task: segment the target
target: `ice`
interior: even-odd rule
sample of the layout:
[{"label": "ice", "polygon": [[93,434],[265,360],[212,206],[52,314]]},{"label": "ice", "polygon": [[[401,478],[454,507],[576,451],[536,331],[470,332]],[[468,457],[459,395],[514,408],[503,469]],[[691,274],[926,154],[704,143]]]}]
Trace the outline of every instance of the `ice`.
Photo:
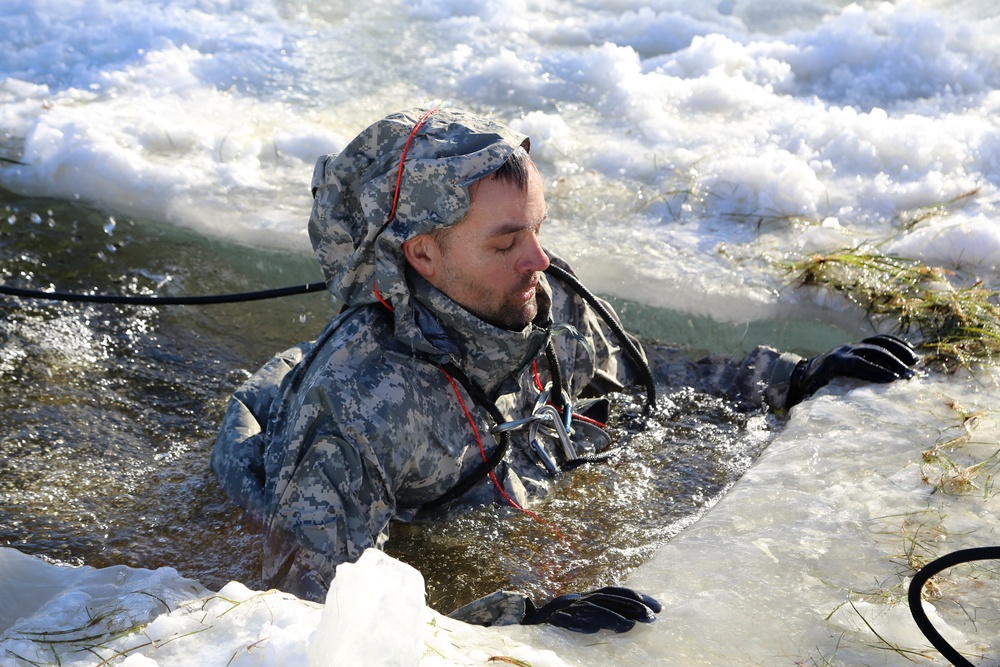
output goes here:
[{"label": "ice", "polygon": [[102,569],[60,567],[22,554],[12,549],[0,549],[1,594],[7,603],[0,614],[0,666],[11,667],[29,662],[57,662],[65,666],[84,667],[125,655],[124,664],[142,667],[291,666],[330,667],[343,665],[437,667],[523,660],[537,667],[565,667],[565,663],[550,650],[530,646],[511,637],[503,628],[480,628],[449,619],[424,606],[424,580],[415,569],[376,550],[367,550],[355,564],[342,565],[324,606],[277,591],[254,591],[235,581],[214,593],[166,568],[153,571],[115,567]]},{"label": "ice", "polygon": [[[487,113],[532,135],[532,153],[545,179],[551,213],[541,239],[568,260],[593,291],[708,318],[747,332],[759,321],[830,322],[861,337],[872,325],[844,299],[822,291],[793,289],[779,265],[783,259],[866,244],[958,271],[957,281],[1000,284],[1000,131],[1000,47],[995,3],[978,0],[715,2],[525,2],[262,0],[83,1],[9,0],[0,9],[0,186],[19,193],[95,202],[120,222],[136,215],[247,243],[282,244],[308,254],[309,179],[316,156],[337,150],[377,117],[400,108],[449,104]],[[891,590],[904,585],[896,558],[915,526],[933,528],[932,552],[996,541],[997,496],[983,477],[972,493],[947,495],[921,455],[957,424],[951,399],[987,411],[980,462],[995,452],[998,378],[987,370],[980,375],[930,376],[887,389],[838,386],[794,410],[788,428],[724,500],[637,571],[631,583],[663,598],[666,610],[659,622],[624,635],[584,639],[547,628],[480,629],[458,624],[423,608],[414,572],[372,554],[337,579],[335,604],[314,605],[274,591],[253,591],[236,582],[215,593],[168,570],[68,568],[0,549],[0,664],[50,663],[94,665],[119,649],[126,665],[294,665],[372,646],[352,640],[406,624],[382,638],[400,664],[479,664],[496,655],[540,665],[909,664],[909,658],[879,645],[861,618],[871,621],[888,640],[925,652]],[[55,632],[94,630],[95,617],[114,623],[97,628],[101,658],[44,640]],[[992,656],[983,648],[943,602],[933,604],[966,649]],[[68,328],[64,347],[85,364],[90,344]],[[29,212],[5,211],[9,224],[31,220]],[[876,600],[873,582],[893,582]],[[143,628],[110,640],[111,629]],[[309,639],[318,626],[328,649]]]},{"label": "ice", "polygon": [[388,667],[415,667],[421,662],[423,629],[430,619],[425,614],[423,578],[416,569],[402,564],[375,550],[367,550],[356,563],[339,566],[336,579],[328,594],[322,617],[311,642],[309,650],[309,667],[343,664],[384,664]]}]

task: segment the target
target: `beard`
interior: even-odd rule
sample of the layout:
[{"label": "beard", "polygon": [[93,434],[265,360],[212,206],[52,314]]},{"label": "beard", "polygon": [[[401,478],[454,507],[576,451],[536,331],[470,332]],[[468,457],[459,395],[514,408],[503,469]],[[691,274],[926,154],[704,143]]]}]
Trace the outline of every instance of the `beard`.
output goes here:
[{"label": "beard", "polygon": [[[502,328],[517,331],[522,330],[535,319],[538,311],[537,298],[537,290],[528,301],[519,300],[515,302],[512,298],[499,308],[485,316],[481,316],[483,320]],[[521,294],[530,285],[530,281],[520,289]]]},{"label": "beard", "polygon": [[539,309],[537,301],[538,295],[537,287],[531,298],[525,300],[522,295],[527,290],[538,283],[538,274],[534,272],[526,275],[508,291],[499,293],[488,285],[455,275],[450,276],[453,285],[461,286],[461,293],[468,295],[467,303],[457,302],[478,318],[496,327],[514,331],[522,330],[535,319]]}]

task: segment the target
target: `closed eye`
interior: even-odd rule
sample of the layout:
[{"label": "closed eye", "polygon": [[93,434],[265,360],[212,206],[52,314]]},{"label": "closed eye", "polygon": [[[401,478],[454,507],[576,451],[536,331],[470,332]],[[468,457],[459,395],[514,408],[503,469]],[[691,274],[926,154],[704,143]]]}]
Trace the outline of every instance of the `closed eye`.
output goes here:
[{"label": "closed eye", "polygon": [[492,235],[494,239],[499,240],[509,235],[510,240],[506,245],[494,248],[494,251],[498,254],[503,255],[513,251],[517,243],[519,237],[526,232],[535,236],[539,235],[542,224],[547,217],[547,213],[534,225],[511,225],[505,226],[499,229]]},{"label": "closed eye", "polygon": [[496,248],[495,250],[498,254],[502,255],[510,253],[513,250],[516,243],[516,239],[513,239],[508,245],[504,247]]}]

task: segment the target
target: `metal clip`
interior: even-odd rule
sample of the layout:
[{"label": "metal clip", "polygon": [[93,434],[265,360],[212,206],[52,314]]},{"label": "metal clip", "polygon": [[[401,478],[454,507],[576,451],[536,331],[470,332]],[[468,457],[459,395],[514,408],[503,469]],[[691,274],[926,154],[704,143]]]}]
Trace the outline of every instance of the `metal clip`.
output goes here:
[{"label": "metal clip", "polygon": [[541,462],[550,475],[554,476],[558,476],[559,472],[558,466],[545,449],[543,445],[535,438],[530,438],[530,447],[533,452]]},{"label": "metal clip", "polygon": [[[552,476],[559,476],[559,466],[555,459],[548,451],[539,436],[551,438],[558,442],[557,453],[563,462],[573,460],[576,456],[570,437],[572,430],[572,405],[567,395],[563,395],[565,409],[563,413],[549,403],[551,388],[551,383],[539,395],[535,403],[532,414],[527,417],[498,424],[490,430],[494,433],[501,433],[529,426],[528,444],[530,452]],[[544,424],[546,428],[544,432],[540,434],[539,429]]]},{"label": "metal clip", "polygon": [[547,405],[551,394],[551,382],[539,395],[533,408],[533,414],[538,414],[542,408]]},{"label": "metal clip", "polygon": [[536,422],[543,417],[537,414],[533,414],[521,419],[509,421],[494,426],[491,430],[492,433],[500,433],[525,427]]},{"label": "metal clip", "polygon": [[[575,458],[575,453],[567,431],[561,416],[556,408],[550,405],[544,405],[539,412],[539,419],[530,425],[529,440],[535,440],[537,436],[539,426],[542,421],[550,422],[553,427],[560,446],[564,461],[568,461]],[[548,417],[543,420],[543,416]]]}]

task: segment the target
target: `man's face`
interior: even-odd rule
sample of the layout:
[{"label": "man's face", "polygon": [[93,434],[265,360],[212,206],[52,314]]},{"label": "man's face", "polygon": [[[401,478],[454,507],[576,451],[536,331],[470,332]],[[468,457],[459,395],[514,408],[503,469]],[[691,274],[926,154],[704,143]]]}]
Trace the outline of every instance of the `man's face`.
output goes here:
[{"label": "man's face", "polygon": [[[520,331],[537,315],[536,290],[540,272],[548,268],[549,262],[540,245],[538,236],[547,212],[541,178],[535,167],[530,165],[527,188],[523,191],[513,183],[488,177],[470,187],[471,200],[470,209],[458,224],[438,235],[425,235],[408,240],[407,259],[435,287],[481,319],[503,328]],[[410,257],[414,251],[422,257]]]}]

